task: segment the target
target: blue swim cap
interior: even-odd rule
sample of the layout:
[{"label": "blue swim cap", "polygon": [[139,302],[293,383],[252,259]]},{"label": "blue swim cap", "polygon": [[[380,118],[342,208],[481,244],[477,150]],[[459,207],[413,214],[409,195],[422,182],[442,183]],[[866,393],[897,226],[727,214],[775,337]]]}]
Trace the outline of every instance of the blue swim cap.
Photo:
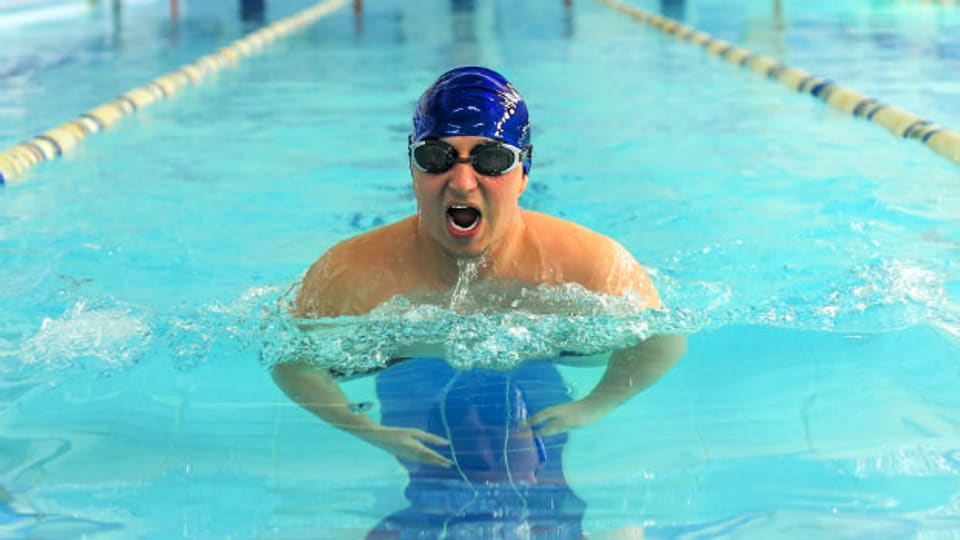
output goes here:
[{"label": "blue swim cap", "polygon": [[[475,66],[466,66],[453,69],[443,74],[420,97],[413,119],[412,141],[453,136],[480,136],[494,139],[525,150],[530,144],[530,129],[527,108],[520,94],[502,75],[489,69]],[[523,162],[523,170],[527,174],[531,167],[531,157],[526,157]]]}]

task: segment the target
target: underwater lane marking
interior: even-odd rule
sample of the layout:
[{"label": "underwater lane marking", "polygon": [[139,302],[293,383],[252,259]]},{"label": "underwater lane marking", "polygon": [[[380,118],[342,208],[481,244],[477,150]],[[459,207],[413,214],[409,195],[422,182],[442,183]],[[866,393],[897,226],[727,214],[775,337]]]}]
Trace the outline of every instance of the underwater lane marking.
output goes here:
[{"label": "underwater lane marking", "polygon": [[756,73],[778,82],[796,91],[808,94],[829,105],[853,116],[863,118],[883,127],[898,137],[917,140],[935,152],[960,165],[960,134],[904,110],[880,102],[855,90],[844,87],[830,80],[784,64],[773,58],[763,56],[667,18],[624,3],[619,0],[595,0],[638,21],[702,47],[711,54],[722,58],[736,65],[744,66]]},{"label": "underwater lane marking", "polygon": [[188,85],[196,85],[222,69],[236,66],[241,58],[260,52],[267,45],[313,23],[346,4],[348,0],[325,0],[298,13],[252,32],[215,52],[201,57],[192,64],[183,66],[172,72],[160,76],[139,87],[126,91],[116,98],[40,135],[0,152],[0,187],[23,177],[27,171],[41,163],[68,153],[89,135],[104,131],[126,116],[164,100],[170,99]]}]

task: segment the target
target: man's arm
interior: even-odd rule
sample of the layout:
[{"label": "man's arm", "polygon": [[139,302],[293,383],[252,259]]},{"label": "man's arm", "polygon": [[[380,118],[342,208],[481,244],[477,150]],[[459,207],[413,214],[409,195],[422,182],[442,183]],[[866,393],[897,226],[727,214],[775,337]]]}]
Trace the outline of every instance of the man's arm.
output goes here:
[{"label": "man's arm", "polygon": [[[390,453],[402,459],[448,467],[452,462],[424,444],[443,445],[450,444],[444,439],[418,429],[385,427],[363,414],[353,412],[348,400],[330,373],[323,369],[310,365],[308,361],[299,358],[277,364],[272,371],[273,380],[292,400],[324,421]],[[342,281],[351,274],[337,270],[346,267],[346,261],[333,249],[315,263],[304,278],[295,305],[293,316],[304,318],[332,317],[356,314],[369,310],[364,301],[355,294],[360,289]],[[301,351],[300,356],[310,355],[310,351]]]},{"label": "man's arm", "polygon": [[328,423],[336,427],[362,438],[364,433],[377,429],[379,425],[364,414],[357,414],[351,411],[349,402],[337,384],[327,371],[297,361],[278,364],[273,368],[272,375],[275,382],[293,401]]},{"label": "man's arm", "polygon": [[[560,404],[543,410],[528,420],[538,434],[551,435],[589,424],[603,417],[613,409],[653,384],[677,363],[686,350],[686,337],[677,335],[656,335],[627,348],[613,352],[603,375],[597,384],[586,397],[576,401]],[[621,296],[629,292],[637,292],[647,308],[662,309],[659,296],[648,275],[619,244],[614,243],[613,259],[610,272],[595,281],[593,289]]]},{"label": "man's arm", "polygon": [[606,410],[612,409],[652,385],[679,361],[686,349],[686,337],[677,335],[657,335],[649,338],[630,348],[620,350],[613,353],[606,369],[598,384],[584,399]]},{"label": "man's arm", "polygon": [[649,338],[632,347],[614,352],[601,379],[587,396],[579,400],[548,407],[529,419],[528,423],[541,435],[551,435],[592,423],[607,415],[611,410],[653,384],[681,358],[686,349],[686,338],[682,336],[670,336],[662,335]]},{"label": "man's arm", "polygon": [[349,401],[329,373],[301,362],[279,363],[273,370],[273,377],[277,384],[293,401],[333,426],[343,430],[402,459],[447,467],[452,465],[451,461],[423,444],[448,445],[446,440],[418,429],[384,427],[363,414],[351,411]]}]

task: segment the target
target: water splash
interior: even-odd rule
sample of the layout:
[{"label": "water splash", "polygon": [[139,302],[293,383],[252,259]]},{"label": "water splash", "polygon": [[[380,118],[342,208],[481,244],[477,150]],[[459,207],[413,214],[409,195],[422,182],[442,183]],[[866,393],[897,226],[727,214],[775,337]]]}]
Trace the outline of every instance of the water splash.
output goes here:
[{"label": "water splash", "polygon": [[751,325],[831,332],[864,333],[888,331],[919,324],[931,324],[951,335],[960,335],[960,310],[948,294],[948,275],[912,261],[876,258],[841,273],[759,293],[760,286],[724,280],[685,281],[667,273],[650,270],[668,308],[662,311],[645,310],[639,295],[612,296],[590,292],[577,285],[533,287],[478,278],[479,264],[463,265],[456,286],[435,296],[395,297],[363,316],[299,320],[288,315],[296,287],[252,287],[230,303],[215,302],[187,311],[177,310],[147,318],[145,312],[113,301],[80,300],[61,315],[47,319],[21,344],[12,336],[1,337],[0,363],[38,370],[94,369],[110,371],[126,369],[148,356],[171,362],[174,368],[186,372],[212,360],[240,358],[259,353],[263,365],[268,368],[282,361],[303,360],[345,375],[360,374],[383,368],[395,358],[416,355],[442,356],[457,368],[482,367],[505,370],[531,358],[550,358],[562,354],[595,354],[626,347],[655,334],[693,334],[732,325]]},{"label": "water splash", "polygon": [[469,291],[469,286],[476,279],[479,269],[484,264],[482,260],[478,261],[462,259],[457,259],[458,273],[458,278],[451,294],[449,308],[456,311],[464,302]]},{"label": "water splash", "polygon": [[165,326],[165,344],[171,354],[174,367],[181,371],[187,371],[203,364],[212,356],[216,357],[231,353],[235,354],[259,345],[264,332],[271,332],[271,314],[286,314],[292,310],[290,295],[293,289],[289,287],[252,287],[228,304],[216,302],[192,312],[173,316]]},{"label": "water splash", "polygon": [[87,300],[80,300],[59,317],[43,319],[40,329],[21,345],[18,355],[22,366],[32,366],[47,369],[62,369],[70,367],[88,367],[92,369],[111,370],[124,369],[136,363],[147,351],[152,335],[151,330],[145,321],[145,316],[137,313],[131,308],[98,304]]},{"label": "water splash", "polygon": [[509,369],[528,359],[553,357],[562,353],[595,354],[630,345],[651,335],[651,328],[666,330],[666,321],[650,322],[664,315],[643,311],[643,299],[638,295],[614,297],[589,292],[577,285],[529,288],[518,285],[508,287],[479,280],[468,293],[453,295],[459,299],[448,304],[428,303],[422,298],[395,297],[364,316],[329,319],[294,319],[278,314],[273,320],[275,330],[265,342],[262,357],[267,368],[279,362],[301,360],[348,375],[367,372],[384,367],[394,358],[415,354],[417,350],[439,351],[447,361],[458,368],[481,367],[493,369]]},{"label": "water splash", "polygon": [[949,302],[944,292],[943,276],[906,261],[877,259],[851,270],[844,278],[827,281],[818,289],[782,289],[776,294],[752,302],[727,282],[680,282],[655,273],[669,307],[663,311],[644,310],[644,302],[638,295],[612,296],[590,292],[577,285],[527,287],[519,284],[462,279],[448,305],[431,298],[393,298],[365,316],[322,320],[285,320],[281,334],[292,341],[268,339],[262,357],[266,367],[293,357],[348,375],[368,372],[387,366],[391,359],[419,350],[439,351],[449,363],[459,368],[511,369],[525,360],[571,354],[591,355],[627,347],[656,334],[692,334],[731,325],[752,325],[835,332],[877,332],[949,319]]}]

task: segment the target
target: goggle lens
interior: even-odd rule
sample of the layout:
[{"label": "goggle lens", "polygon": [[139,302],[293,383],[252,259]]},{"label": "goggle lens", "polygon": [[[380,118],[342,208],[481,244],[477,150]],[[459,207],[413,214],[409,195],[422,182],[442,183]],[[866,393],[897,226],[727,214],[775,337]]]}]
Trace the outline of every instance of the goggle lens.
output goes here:
[{"label": "goggle lens", "polygon": [[415,163],[421,170],[433,174],[437,174],[449,170],[456,162],[458,158],[456,149],[451,145],[437,141],[426,141],[424,144],[413,147],[412,155]]},{"label": "goggle lens", "polygon": [[471,155],[473,167],[481,174],[490,175],[498,175],[502,174],[513,167],[518,160],[519,156],[515,154],[505,147],[500,145],[480,145],[471,150]]}]

